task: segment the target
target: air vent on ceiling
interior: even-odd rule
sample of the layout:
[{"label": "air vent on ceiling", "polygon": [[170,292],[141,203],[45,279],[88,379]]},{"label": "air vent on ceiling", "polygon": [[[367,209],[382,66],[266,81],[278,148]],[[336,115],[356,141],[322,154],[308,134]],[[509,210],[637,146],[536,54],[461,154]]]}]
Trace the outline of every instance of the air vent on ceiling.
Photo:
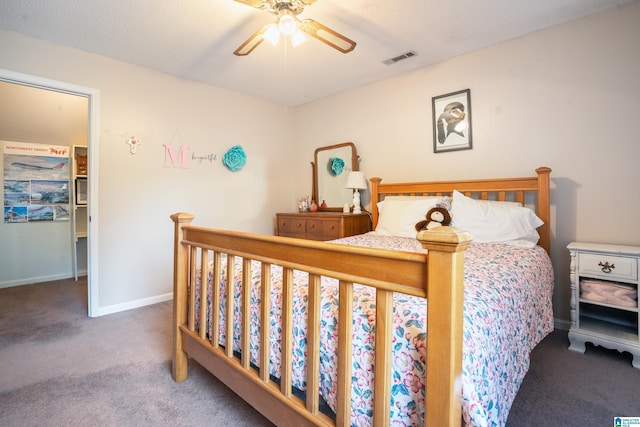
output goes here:
[{"label": "air vent on ceiling", "polygon": [[417,55],[415,51],[409,51],[403,54],[383,61],[384,64],[389,65],[393,64],[397,62],[414,56]]}]

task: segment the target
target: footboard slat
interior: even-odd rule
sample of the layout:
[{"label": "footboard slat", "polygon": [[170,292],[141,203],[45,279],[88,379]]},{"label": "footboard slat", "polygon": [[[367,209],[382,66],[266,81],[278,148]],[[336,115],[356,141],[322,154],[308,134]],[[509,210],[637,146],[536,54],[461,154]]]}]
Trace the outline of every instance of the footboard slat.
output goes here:
[{"label": "footboard slat", "polygon": [[189,260],[190,267],[189,268],[190,275],[189,298],[190,299],[188,323],[190,331],[194,331],[195,327],[196,287],[196,271],[197,255],[198,247],[191,247],[190,255]]},{"label": "footboard slat", "polygon": [[391,361],[393,322],[393,293],[388,291],[378,289],[376,293],[376,323],[375,344],[376,348],[375,357],[374,386],[374,424],[376,427],[381,426],[389,426],[390,414],[391,376]]},{"label": "footboard slat", "polygon": [[233,354],[234,322],[233,323],[235,307],[235,262],[234,256],[227,254],[226,288],[227,286],[226,299],[226,334],[225,351],[227,358],[232,358]]},{"label": "footboard slat", "polygon": [[[211,321],[211,329],[213,332],[211,335],[211,343],[214,348],[218,348],[219,344],[219,335],[218,333],[220,325],[220,288],[214,279],[212,286]],[[212,278],[219,278],[221,273],[221,256],[220,252],[216,251],[213,256],[213,272]]]},{"label": "footboard slat", "polygon": [[293,300],[293,270],[289,268],[283,268],[282,305],[281,309],[282,327],[281,340],[282,344],[281,365],[281,390],[284,396],[291,397],[292,389],[292,322]]},{"label": "footboard slat", "polygon": [[263,264],[261,266],[261,303],[260,326],[260,377],[264,383],[269,381],[270,363],[270,348],[271,344],[270,337],[271,330],[270,319],[271,295],[271,264]]},{"label": "footboard slat", "polygon": [[310,273],[309,278],[308,305],[307,346],[308,346],[307,367],[307,386],[306,407],[314,415],[318,414],[319,406],[319,388],[320,366],[320,328],[321,322],[320,285],[321,277]]},{"label": "footboard slat", "polygon": [[244,369],[250,369],[250,318],[251,312],[250,308],[251,296],[251,261],[245,257],[243,260],[242,283],[242,330],[241,345],[242,365]]},{"label": "footboard slat", "polygon": [[[205,319],[207,319],[207,304],[200,303],[200,307],[199,318],[200,319],[199,330],[199,335],[201,339],[206,339],[206,323]],[[201,278],[208,278],[208,269],[209,265],[208,260],[209,252],[206,250],[201,250],[201,264],[200,262],[201,270]],[[207,280],[201,280],[200,293],[200,302],[207,301],[209,289],[209,285]]]},{"label": "footboard slat", "polygon": [[351,397],[352,375],[351,373],[353,316],[353,283],[347,282],[340,280],[339,286],[338,343],[338,364],[337,404],[336,425],[340,427],[349,424],[344,421],[350,419],[351,409]]}]

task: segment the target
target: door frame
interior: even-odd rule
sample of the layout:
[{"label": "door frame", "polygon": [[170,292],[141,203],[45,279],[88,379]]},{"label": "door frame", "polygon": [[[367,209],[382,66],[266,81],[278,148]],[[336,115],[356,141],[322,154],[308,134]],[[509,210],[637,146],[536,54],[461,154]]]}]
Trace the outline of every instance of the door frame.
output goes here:
[{"label": "door frame", "polygon": [[88,198],[87,260],[88,288],[88,317],[95,317],[99,315],[98,256],[98,188],[99,118],[99,107],[100,91],[96,89],[12,71],[0,68],[0,81],[60,92],[88,98],[88,183],[89,187]]}]

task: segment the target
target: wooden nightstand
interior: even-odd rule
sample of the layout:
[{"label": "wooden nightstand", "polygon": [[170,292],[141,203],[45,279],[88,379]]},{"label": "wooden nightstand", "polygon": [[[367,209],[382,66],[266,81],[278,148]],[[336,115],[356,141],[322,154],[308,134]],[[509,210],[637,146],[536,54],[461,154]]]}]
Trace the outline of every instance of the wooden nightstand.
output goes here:
[{"label": "wooden nightstand", "polygon": [[371,220],[367,213],[356,214],[337,212],[316,212],[314,213],[277,213],[277,227],[276,234],[279,236],[302,238],[313,240],[326,241],[354,235],[361,234],[371,231]]},{"label": "wooden nightstand", "polygon": [[[571,320],[571,327],[568,335],[570,343],[569,350],[584,353],[586,341],[611,349],[630,352],[633,356],[633,366],[640,369],[640,337],[639,333],[640,321],[637,295],[638,287],[638,266],[640,258],[640,247],[576,242],[572,242],[566,247],[570,250]],[[613,298],[602,291],[606,288],[612,288],[625,298]],[[628,294],[635,293],[635,299]]]}]

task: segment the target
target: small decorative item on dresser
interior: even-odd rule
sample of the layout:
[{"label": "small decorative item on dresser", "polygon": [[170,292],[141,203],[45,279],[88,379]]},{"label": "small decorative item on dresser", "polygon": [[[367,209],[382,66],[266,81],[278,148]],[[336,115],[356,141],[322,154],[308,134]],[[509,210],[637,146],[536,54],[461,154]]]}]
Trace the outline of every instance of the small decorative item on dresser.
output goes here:
[{"label": "small decorative item on dresser", "polygon": [[318,209],[318,207],[315,201],[315,200],[312,199],[310,204],[309,207],[309,212],[316,212]]},{"label": "small decorative item on dresser", "polygon": [[308,199],[309,201],[309,197],[307,196],[301,196],[298,201],[298,211],[301,212],[307,212],[308,210],[309,204]]}]

